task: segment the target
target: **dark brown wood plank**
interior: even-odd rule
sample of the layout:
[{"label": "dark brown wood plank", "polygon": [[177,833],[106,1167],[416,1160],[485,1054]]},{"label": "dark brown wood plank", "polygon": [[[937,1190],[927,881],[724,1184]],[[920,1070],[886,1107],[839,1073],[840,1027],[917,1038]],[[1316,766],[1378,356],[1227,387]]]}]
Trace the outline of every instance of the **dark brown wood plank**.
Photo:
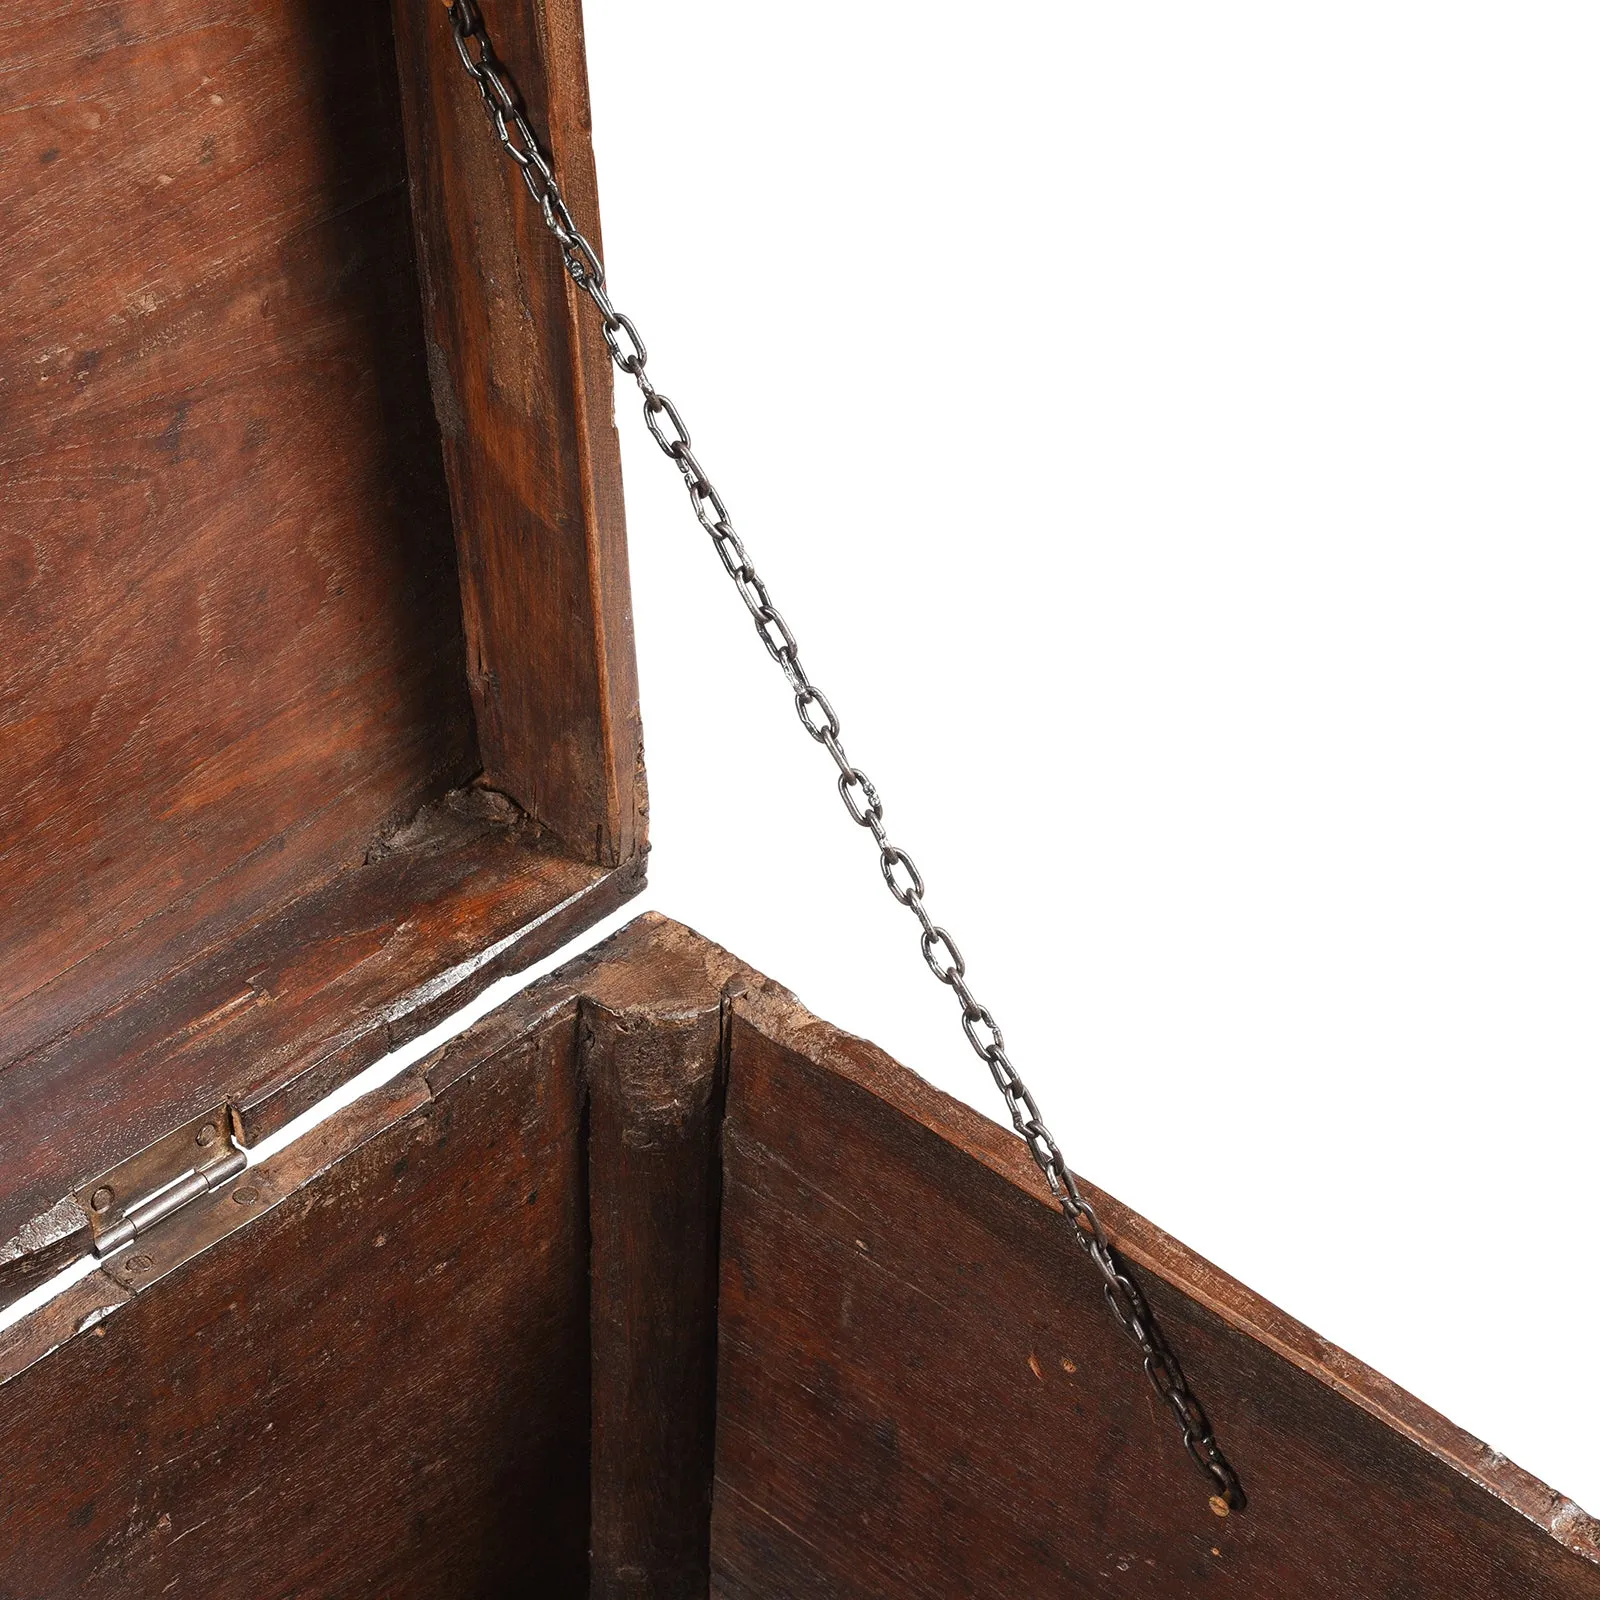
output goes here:
[{"label": "dark brown wood plank", "polygon": [[258,1141],[377,1058],[430,1028],[499,976],[526,968],[642,886],[642,861],[610,873],[555,852],[502,796],[476,788],[451,795],[383,836],[367,861],[125,1003],[52,1042],[0,1074],[0,1304],[84,1251],[88,1228],[70,1190],[227,1096],[239,1107],[246,1142]]},{"label": "dark brown wood plank", "polygon": [[[486,837],[476,863],[462,838],[391,864],[372,862],[405,819],[480,769],[443,454],[431,396],[389,5],[155,1],[56,7],[0,23],[0,151],[13,178],[0,202],[0,264],[8,289],[0,386],[0,1023],[0,1297],[78,1247],[81,1222],[56,1185],[126,1155],[226,1084],[259,1134],[473,991],[461,970],[507,938],[480,981],[541,954],[642,883],[642,783],[620,502],[604,355],[559,333],[520,369],[547,434],[493,437],[508,452],[560,439],[560,466],[500,485],[513,532],[470,575],[467,612],[517,620],[500,662],[517,712],[494,723],[491,765],[519,779],[545,817],[539,858]],[[578,22],[558,7],[538,22],[549,125],[591,213],[593,192]],[[449,275],[494,269],[493,252],[434,263],[432,293],[453,296]],[[550,307],[535,319],[499,334],[533,338]],[[460,285],[466,303],[493,285]],[[513,937],[538,922],[549,938]]]},{"label": "dark brown wood plank", "polygon": [[[634,960],[659,978],[650,999],[617,1007],[591,997],[581,1004],[580,1047],[589,1094],[591,1285],[591,1597],[595,1600],[680,1600],[707,1593],[713,1452],[723,995],[745,981],[731,959],[681,930],[664,925],[635,948]],[[666,958],[672,950],[697,946],[705,957],[683,968]]]},{"label": "dark brown wood plank", "polygon": [[1600,1595],[1600,1551],[1594,1520],[1108,1198],[1090,1191],[1114,1239],[1136,1267],[1251,1496],[1246,1513],[1219,1517],[1150,1392],[1018,1140],[930,1088],[871,1047],[757,994],[735,1008],[726,1124],[712,1593],[730,1600],[848,1600],[852,1596],[1228,1596],[1307,1600],[1550,1600]]},{"label": "dark brown wood plank", "polygon": [[[462,70],[443,8],[436,0],[394,0],[431,374],[454,504],[472,690],[486,775],[583,857],[614,864],[643,850],[645,806],[618,449],[611,414],[611,368],[595,319],[567,277],[539,215],[493,138],[476,91]],[[554,157],[567,200],[591,239],[599,238],[581,21],[577,0],[509,1],[487,14],[496,43],[526,97],[529,117]]]},{"label": "dark brown wood plank", "polygon": [[51,1312],[53,1324],[30,1318],[0,1342],[0,1593],[38,1600],[192,1594],[239,1600],[315,1595],[579,1597],[586,1589],[588,1253],[574,1003],[495,1015],[452,1046],[448,1070],[417,1069],[165,1225]]},{"label": "dark brown wood plank", "polygon": [[446,489],[426,380],[388,9],[380,0],[316,7],[290,0],[152,0],[140,5],[52,4],[0,20],[1,276],[7,288],[0,352],[0,848],[0,1064],[138,989],[362,855],[377,830],[476,770]]}]

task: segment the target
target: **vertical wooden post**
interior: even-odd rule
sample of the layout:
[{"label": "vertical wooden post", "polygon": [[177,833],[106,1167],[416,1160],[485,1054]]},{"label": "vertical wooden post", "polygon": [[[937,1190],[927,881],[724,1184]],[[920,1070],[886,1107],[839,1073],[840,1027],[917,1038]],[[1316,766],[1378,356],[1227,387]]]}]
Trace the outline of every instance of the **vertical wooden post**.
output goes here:
[{"label": "vertical wooden post", "polygon": [[613,1007],[592,997],[584,999],[580,1035],[590,1094],[589,1199],[591,1238],[591,1600],[703,1600],[709,1584],[709,1536],[714,1434],[722,1047],[721,1004],[708,985],[697,999],[658,999]]}]

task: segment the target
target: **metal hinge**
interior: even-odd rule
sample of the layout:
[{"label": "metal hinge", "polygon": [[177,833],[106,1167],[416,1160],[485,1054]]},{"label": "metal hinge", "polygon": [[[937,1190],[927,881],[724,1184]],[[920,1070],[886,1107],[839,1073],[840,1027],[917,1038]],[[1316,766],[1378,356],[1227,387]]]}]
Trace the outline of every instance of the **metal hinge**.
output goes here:
[{"label": "metal hinge", "polygon": [[212,1110],[175,1129],[109,1171],[73,1191],[91,1224],[95,1256],[104,1258],[145,1233],[178,1210],[243,1172],[249,1156],[235,1141],[236,1122],[230,1104],[225,1101]]}]

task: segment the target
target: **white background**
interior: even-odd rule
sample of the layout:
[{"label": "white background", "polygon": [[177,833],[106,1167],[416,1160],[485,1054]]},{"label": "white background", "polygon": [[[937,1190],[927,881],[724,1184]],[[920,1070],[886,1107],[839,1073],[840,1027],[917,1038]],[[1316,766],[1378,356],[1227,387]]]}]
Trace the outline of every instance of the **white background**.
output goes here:
[{"label": "white background", "polygon": [[[803,649],[909,848],[1074,1165],[1221,1265],[1563,1490],[1600,1511],[1600,1390],[1592,1381],[1600,1207],[1596,1192],[1600,593],[1596,468],[1600,11],[1586,5],[928,3],[590,0],[589,45],[609,275]],[[652,905],[701,929],[986,1113],[999,1103],[833,789],[831,763],[797,729],[786,692],[628,397],[619,391],[653,815]]]}]

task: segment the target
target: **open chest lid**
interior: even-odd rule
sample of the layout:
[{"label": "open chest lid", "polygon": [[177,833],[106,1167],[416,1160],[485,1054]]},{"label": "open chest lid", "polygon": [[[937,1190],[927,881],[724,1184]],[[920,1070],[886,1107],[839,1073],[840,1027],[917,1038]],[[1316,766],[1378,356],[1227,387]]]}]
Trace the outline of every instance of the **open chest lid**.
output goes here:
[{"label": "open chest lid", "polygon": [[[610,362],[525,194],[506,181],[438,0],[307,8],[277,0],[204,0],[132,18],[84,8],[2,30],[9,82],[28,85],[10,120],[3,413],[5,509],[0,547],[0,1304],[88,1245],[90,1184],[160,1139],[223,1114],[249,1145],[490,982],[551,950],[643,886],[645,800]],[[581,26],[575,0],[506,9],[499,40],[586,231],[598,238]]]}]

